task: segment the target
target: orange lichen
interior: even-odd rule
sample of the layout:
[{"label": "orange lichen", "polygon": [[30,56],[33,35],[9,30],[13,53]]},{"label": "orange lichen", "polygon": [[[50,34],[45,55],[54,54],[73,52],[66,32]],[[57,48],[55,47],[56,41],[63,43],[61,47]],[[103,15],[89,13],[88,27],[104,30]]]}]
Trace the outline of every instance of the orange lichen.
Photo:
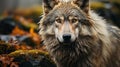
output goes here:
[{"label": "orange lichen", "polygon": [[23,30],[19,29],[19,27],[17,25],[13,30],[11,34],[12,35],[22,35],[20,36],[25,35],[28,33]]},{"label": "orange lichen", "polygon": [[39,35],[35,32],[34,33],[34,28],[31,28],[30,31],[30,37],[32,37],[32,39],[37,43],[35,44],[40,44],[40,42],[41,40]]}]

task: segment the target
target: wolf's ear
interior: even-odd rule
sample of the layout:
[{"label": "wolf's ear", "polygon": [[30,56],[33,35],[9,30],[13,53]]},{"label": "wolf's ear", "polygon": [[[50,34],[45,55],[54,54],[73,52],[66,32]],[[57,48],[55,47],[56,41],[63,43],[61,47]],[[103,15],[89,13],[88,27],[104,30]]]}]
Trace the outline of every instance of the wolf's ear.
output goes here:
[{"label": "wolf's ear", "polygon": [[89,0],[73,0],[73,3],[79,6],[84,12],[88,13],[89,11]]},{"label": "wolf's ear", "polygon": [[49,13],[49,11],[51,11],[54,7],[56,5],[59,3],[59,0],[43,0],[43,10],[45,15]]}]

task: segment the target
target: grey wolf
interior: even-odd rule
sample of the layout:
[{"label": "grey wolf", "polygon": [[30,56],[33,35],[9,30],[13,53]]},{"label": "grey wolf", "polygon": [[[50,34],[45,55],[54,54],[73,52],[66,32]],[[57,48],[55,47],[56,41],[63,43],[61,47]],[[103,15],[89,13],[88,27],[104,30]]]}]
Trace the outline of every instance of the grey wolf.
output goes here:
[{"label": "grey wolf", "polygon": [[43,0],[43,7],[44,13],[43,17],[39,23],[40,23],[39,27],[40,29],[39,33],[42,38],[43,41],[44,39],[44,43],[46,46],[46,48],[51,56],[52,56],[57,66],[58,67],[120,67],[120,32],[119,28],[116,27],[107,23],[106,24],[106,20],[96,14],[94,11],[90,10],[89,5],[89,0],[47,0]]}]

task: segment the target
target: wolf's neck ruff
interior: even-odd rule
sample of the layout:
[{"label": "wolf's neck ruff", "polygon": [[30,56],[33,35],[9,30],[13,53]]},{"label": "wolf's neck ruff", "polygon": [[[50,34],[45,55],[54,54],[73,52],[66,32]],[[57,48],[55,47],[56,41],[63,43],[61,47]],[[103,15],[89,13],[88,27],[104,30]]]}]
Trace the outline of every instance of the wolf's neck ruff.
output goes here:
[{"label": "wolf's neck ruff", "polygon": [[[91,61],[90,58],[91,60],[94,55],[100,55],[98,56],[103,55],[100,53],[102,52],[98,50],[101,49],[102,49],[102,45],[98,45],[103,43],[99,40],[100,41],[93,41],[94,39],[90,37],[81,39],[77,39],[76,42],[68,45],[64,45],[60,43],[59,43],[57,39],[53,37],[48,37],[50,38],[45,38],[48,40],[45,40],[44,45],[45,43],[48,51],[51,55],[52,56],[54,56],[56,62],[61,64],[58,64],[62,67],[72,67],[76,66],[76,67],[80,66],[85,67],[83,66],[93,67],[92,59]],[[92,53],[93,51],[94,53],[94,54]],[[98,46],[100,47],[97,47]],[[63,65],[65,66],[62,66]]]}]

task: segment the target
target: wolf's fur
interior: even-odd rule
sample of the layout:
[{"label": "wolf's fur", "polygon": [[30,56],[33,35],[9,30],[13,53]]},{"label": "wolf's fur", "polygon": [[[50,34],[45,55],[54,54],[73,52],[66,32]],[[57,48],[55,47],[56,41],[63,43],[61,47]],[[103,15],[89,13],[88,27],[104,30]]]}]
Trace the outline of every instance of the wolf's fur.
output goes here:
[{"label": "wolf's fur", "polygon": [[[77,3],[70,1],[63,2],[62,0],[61,1],[60,3],[58,0],[44,0],[44,15],[40,22],[40,29],[39,33],[44,41],[44,45],[45,44],[47,49],[50,54],[54,59],[58,67],[120,67],[120,31],[117,27],[107,24],[105,20],[101,17],[100,17],[95,13],[88,8],[89,6],[88,0],[74,0]],[[54,32],[55,24],[55,20],[56,16],[59,16],[64,14],[65,16],[69,15],[68,16],[72,14],[77,15],[77,17],[84,19],[85,19],[83,23],[79,22],[79,23],[76,27],[78,28],[79,32],[79,34],[74,43],[70,43],[69,45],[64,45],[60,43],[59,42],[55,35],[55,30]],[[83,1],[87,2],[85,3],[83,3]],[[48,1],[50,2],[47,2]]]}]

